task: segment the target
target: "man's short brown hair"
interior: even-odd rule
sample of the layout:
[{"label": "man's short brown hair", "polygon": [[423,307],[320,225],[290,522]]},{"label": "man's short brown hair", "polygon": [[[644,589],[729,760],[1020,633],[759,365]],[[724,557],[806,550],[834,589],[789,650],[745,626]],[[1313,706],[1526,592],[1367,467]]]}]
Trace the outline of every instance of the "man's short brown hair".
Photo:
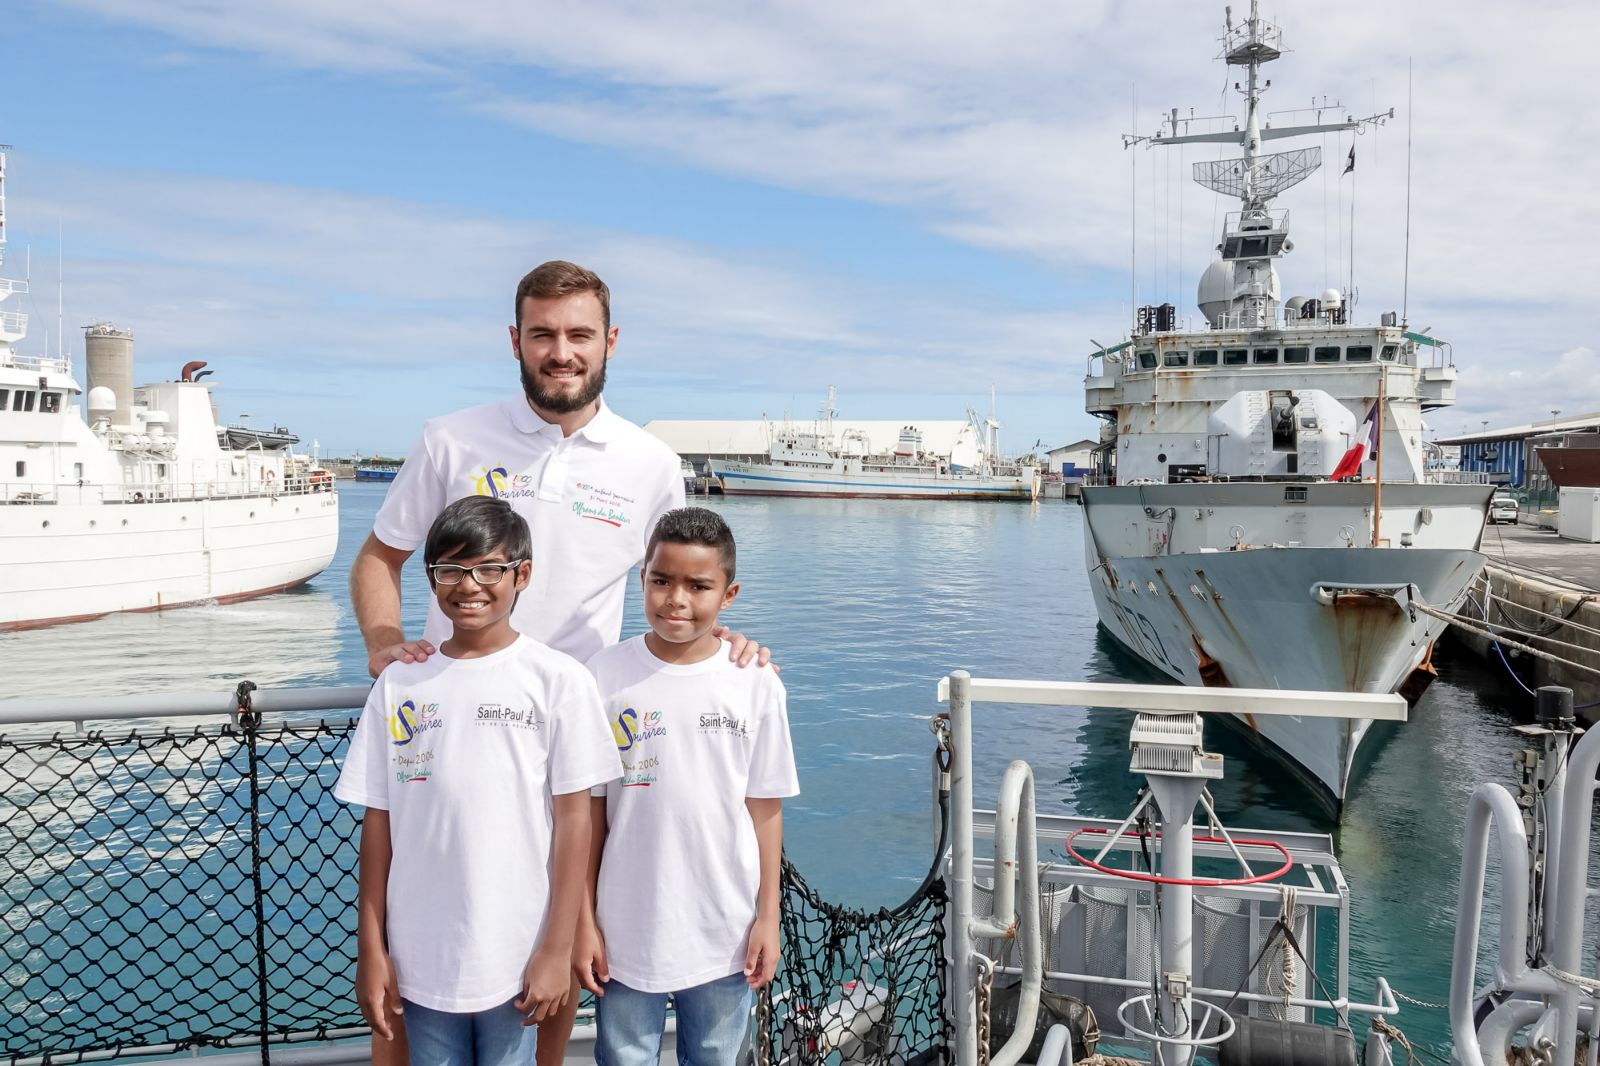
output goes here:
[{"label": "man's short brown hair", "polygon": [[609,288],[594,272],[568,261],[556,260],[543,263],[523,277],[517,288],[515,297],[514,320],[520,330],[521,320],[520,313],[523,300],[530,297],[537,299],[557,298],[580,292],[593,292],[601,307],[604,329],[610,331]]}]

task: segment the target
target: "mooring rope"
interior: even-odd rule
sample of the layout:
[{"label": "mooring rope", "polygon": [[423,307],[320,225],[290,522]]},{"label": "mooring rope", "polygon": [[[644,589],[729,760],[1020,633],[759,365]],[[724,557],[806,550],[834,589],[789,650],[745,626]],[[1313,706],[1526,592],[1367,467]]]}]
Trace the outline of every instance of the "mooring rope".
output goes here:
[{"label": "mooring rope", "polygon": [[1571,661],[1480,627],[1461,617],[1420,602],[1414,602],[1412,606],[1429,615],[1493,641],[1518,649],[1537,658],[1573,668],[1600,677],[1600,669]]}]

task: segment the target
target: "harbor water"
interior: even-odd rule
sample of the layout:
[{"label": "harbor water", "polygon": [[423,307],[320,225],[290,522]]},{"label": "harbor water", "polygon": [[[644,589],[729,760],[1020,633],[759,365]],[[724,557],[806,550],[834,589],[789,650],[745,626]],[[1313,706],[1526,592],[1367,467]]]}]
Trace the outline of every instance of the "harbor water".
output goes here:
[{"label": "harbor water", "polygon": [[[738,536],[740,596],[724,620],[774,649],[787,690],[803,795],[786,805],[786,848],[808,879],[827,897],[858,905],[892,905],[919,881],[930,857],[929,730],[937,678],[958,667],[980,676],[1100,681],[1164,682],[1098,631],[1083,564],[1081,510],[1071,502],[999,503],[712,498]],[[1411,721],[1382,739],[1337,828],[1300,784],[1226,728],[1210,724],[1206,744],[1226,758],[1226,780],[1212,790],[1229,825],[1332,832],[1353,894],[1352,995],[1367,999],[1378,974],[1407,996],[1439,1003],[1446,997],[1464,802],[1477,783],[1513,781],[1514,713],[1529,702],[1505,678],[1468,658],[1441,656],[1441,676],[1413,711]],[[350,561],[369,530],[386,485],[340,484],[342,539],[333,567],[302,589],[239,604],[116,617],[40,631],[0,634],[0,697],[138,693],[177,688],[226,689],[245,677],[259,684],[366,684],[365,653],[345,591]],[[1118,712],[983,707],[976,725],[976,797],[989,806],[1010,759],[1029,759],[1038,778],[1040,811],[1120,818],[1133,803],[1138,781],[1128,774],[1127,716]],[[1397,1023],[1419,1046],[1439,1052],[1447,1046],[1444,1011],[1407,1005]],[[406,572],[407,630],[420,633],[427,591],[416,559]],[[624,635],[642,630],[636,582],[630,586]]]}]

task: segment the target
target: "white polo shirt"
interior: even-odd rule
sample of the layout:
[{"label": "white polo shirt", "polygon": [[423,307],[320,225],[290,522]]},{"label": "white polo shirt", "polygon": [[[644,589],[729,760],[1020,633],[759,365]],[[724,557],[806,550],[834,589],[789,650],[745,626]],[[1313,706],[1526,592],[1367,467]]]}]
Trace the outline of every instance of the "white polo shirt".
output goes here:
[{"label": "white polo shirt", "polygon": [[[569,437],[537,415],[522,396],[499,403],[463,410],[428,421],[392,485],[374,523],[374,534],[386,545],[411,552],[422,548],[433,520],[448,504],[464,496],[487,495],[508,499],[531,526],[533,575],[511,618],[519,632],[582,661],[620,637],[626,580],[631,569],[642,562],[648,538],[660,514],[685,504],[679,457],[663,443],[603,405],[592,421]],[[432,601],[423,637],[437,644],[450,635],[450,624]]]},{"label": "white polo shirt", "polygon": [[621,774],[618,754],[590,674],[571,658],[520,635],[508,648],[480,658],[454,660],[440,653],[421,663],[394,662],[383,671],[369,695],[333,794],[345,802],[388,811],[392,849],[387,898],[387,942],[403,998],[435,1010],[464,1014],[499,1006],[518,994],[525,965],[541,937],[548,907],[553,824],[552,795],[581,792]]}]

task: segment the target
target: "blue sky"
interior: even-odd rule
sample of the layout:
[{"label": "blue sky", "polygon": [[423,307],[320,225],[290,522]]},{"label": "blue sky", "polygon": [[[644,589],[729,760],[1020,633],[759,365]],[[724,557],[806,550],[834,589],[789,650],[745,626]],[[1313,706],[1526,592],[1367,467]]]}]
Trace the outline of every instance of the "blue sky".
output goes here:
[{"label": "blue sky", "polygon": [[[81,353],[81,325],[106,318],[134,331],[140,378],[167,377],[191,357],[212,362],[223,416],[287,424],[331,453],[403,451],[424,417],[515,389],[505,330],[515,279],[543,258],[575,258],[609,279],[623,338],[607,396],[632,419],[808,414],[832,383],[846,417],[956,418],[997,387],[1008,446],[1061,443],[1095,432],[1080,403],[1088,339],[1117,340],[1128,322],[1131,197],[1140,303],[1170,299],[1186,314],[1223,206],[1180,174],[1203,153],[1123,152],[1117,134],[1153,129],[1165,107],[1236,113],[1214,55],[1221,5],[1010,2],[982,7],[902,2],[747,3],[532,5],[504,0],[347,0],[335,6],[300,0],[72,0],[12,7],[7,17],[9,275],[33,252],[33,350],[54,334],[57,231],[63,236],[68,345]],[[1274,67],[1270,109],[1298,107],[1316,93],[1341,94],[1348,111],[1400,108],[1400,120],[1358,142],[1356,274],[1366,318],[1400,304],[1404,242],[1406,57],[1418,52],[1410,318],[1455,342],[1462,405],[1433,419],[1439,432],[1600,408],[1600,379],[1587,307],[1600,253],[1600,222],[1589,183],[1600,154],[1552,71],[1580,69],[1597,17],[1579,5],[1546,5],[1537,21],[1488,3],[1348,6],[1334,26],[1309,2],[1276,6],[1294,52]],[[1333,171],[1288,194],[1299,250],[1283,266],[1286,293],[1318,291],[1342,271],[1338,235],[1354,183]],[[1323,153],[1342,159],[1351,141],[1329,138]]]}]

